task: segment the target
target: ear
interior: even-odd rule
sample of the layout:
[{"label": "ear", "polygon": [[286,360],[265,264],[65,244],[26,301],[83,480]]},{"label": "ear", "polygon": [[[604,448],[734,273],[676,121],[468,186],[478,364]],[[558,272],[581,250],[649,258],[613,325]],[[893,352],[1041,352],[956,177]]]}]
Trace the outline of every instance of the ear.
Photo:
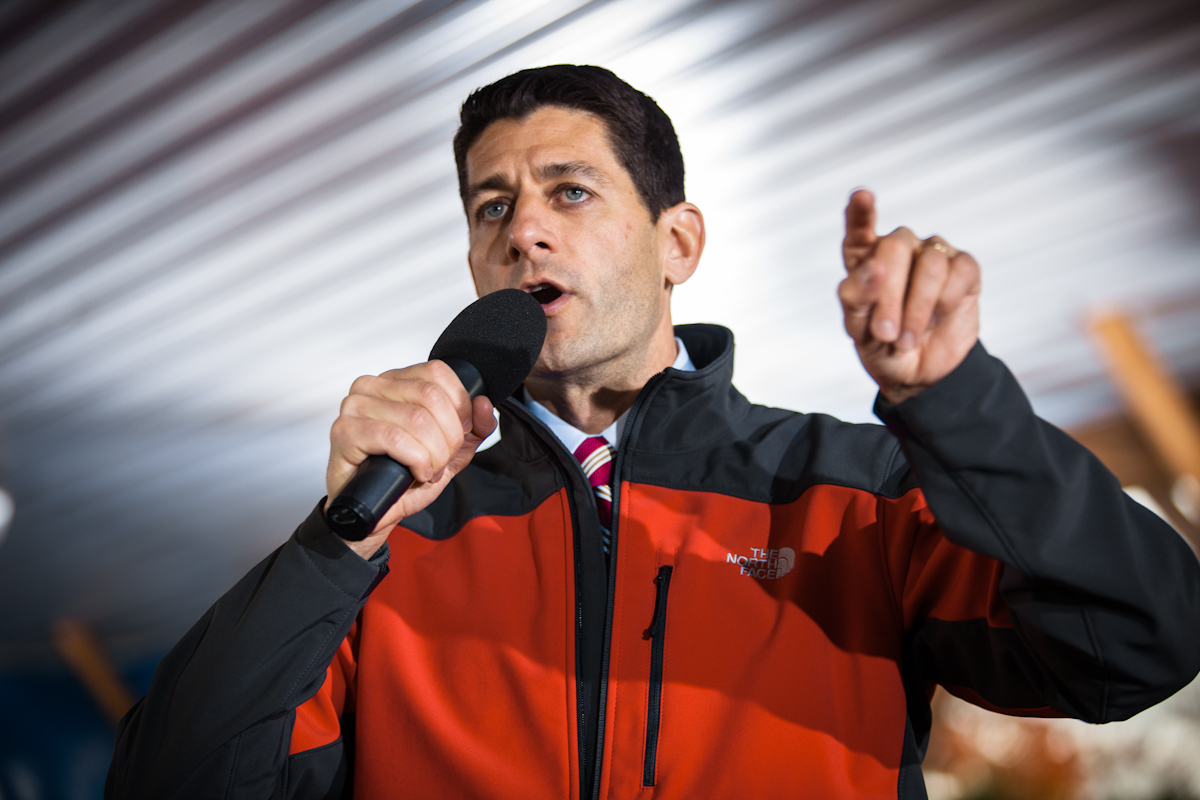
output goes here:
[{"label": "ear", "polygon": [[699,208],[692,203],[682,202],[662,212],[657,223],[660,256],[665,280],[669,286],[678,285],[687,281],[697,268],[705,243],[705,229],[703,217]]}]

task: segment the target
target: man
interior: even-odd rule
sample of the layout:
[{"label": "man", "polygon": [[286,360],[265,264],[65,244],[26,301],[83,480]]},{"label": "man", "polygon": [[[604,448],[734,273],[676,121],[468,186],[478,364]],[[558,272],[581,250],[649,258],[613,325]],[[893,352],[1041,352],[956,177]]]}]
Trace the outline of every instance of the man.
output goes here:
[{"label": "man", "polygon": [[548,316],[547,342],[525,388],[501,404],[499,442],[480,450],[496,425],[487,399],[470,400],[446,365],[434,362],[356,380],[333,427],[327,487],[332,498],[368,454],[385,452],[411,468],[417,481],[362,543],[343,543],[324,525],[320,504],[293,537],[222,598],[162,662],[149,693],[122,723],[108,785],[113,797],[630,797],[921,797],[920,763],[930,724],[928,698],[935,684],[987,707],[1023,714],[1065,714],[1097,722],[1124,718],[1170,695],[1200,670],[1200,566],[1175,532],[1124,496],[1113,477],[1070,438],[1035,417],[1009,372],[977,344],[979,269],[971,257],[938,238],[920,240],[905,228],[877,238],[872,195],[857,191],[847,207],[841,302],[862,363],[881,386],[876,410],[892,430],[753,406],[731,387],[732,337],[716,325],[671,326],[669,296],[696,269],[704,244],[704,218],[683,196],[683,163],[669,120],[652,101],[601,68],[561,66],[517,73],[470,96],[454,146],[470,233],[469,267],[480,295],[511,286],[534,293]]}]

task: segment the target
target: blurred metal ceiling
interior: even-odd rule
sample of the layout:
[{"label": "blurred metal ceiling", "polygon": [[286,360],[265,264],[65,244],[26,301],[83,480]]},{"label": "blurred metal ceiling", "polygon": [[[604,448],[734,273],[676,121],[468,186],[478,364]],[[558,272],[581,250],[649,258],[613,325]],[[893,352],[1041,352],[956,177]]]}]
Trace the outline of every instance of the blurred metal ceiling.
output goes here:
[{"label": "blurred metal ceiling", "polygon": [[905,0],[898,2],[513,1],[150,0],[31,2],[0,5],[0,482],[17,501],[11,532],[0,547],[0,664],[43,658],[51,620],[67,615],[91,621],[123,659],[164,649],[251,564],[279,543],[322,494],[328,427],[352,378],[421,360],[444,323],[472,297],[450,147],[458,105],[470,90],[522,67],[561,62],[604,64],[656,98],[677,123],[689,169],[688,195],[705,210],[711,236],[702,269],[676,296],[676,321],[722,321],[739,337],[737,383],[754,400],[865,421],[873,392],[842,331],[836,297],[840,210],[851,187],[867,184],[878,192],[885,229],[902,223],[970,249],[985,267],[984,341],[1016,370],[1043,415],[1064,426],[1115,410],[1115,402],[1079,323],[1087,308],[1104,303],[1130,308],[1180,376],[1200,377],[1200,6],[1190,3]]}]

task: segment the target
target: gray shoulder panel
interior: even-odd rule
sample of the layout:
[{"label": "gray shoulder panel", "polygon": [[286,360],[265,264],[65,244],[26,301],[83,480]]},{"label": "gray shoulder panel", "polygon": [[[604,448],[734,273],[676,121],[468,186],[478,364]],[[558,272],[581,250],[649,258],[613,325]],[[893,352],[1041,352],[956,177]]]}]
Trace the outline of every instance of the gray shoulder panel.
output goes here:
[{"label": "gray shoulder panel", "polygon": [[630,433],[627,480],[678,489],[715,492],[759,502],[790,503],[815,484],[831,484],[896,498],[914,486],[897,440],[882,425],[846,423],[823,414],[804,414],[751,404],[732,387],[721,403],[688,403],[688,393],[674,388],[670,393],[657,392],[635,430]]}]

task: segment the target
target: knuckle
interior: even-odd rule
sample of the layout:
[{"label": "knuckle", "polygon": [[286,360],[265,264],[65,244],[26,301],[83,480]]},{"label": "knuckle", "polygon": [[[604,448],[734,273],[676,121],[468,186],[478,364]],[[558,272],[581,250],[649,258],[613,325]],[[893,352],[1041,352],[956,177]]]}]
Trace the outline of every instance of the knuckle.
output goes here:
[{"label": "knuckle", "polygon": [[396,426],[385,426],[382,433],[383,444],[391,450],[404,448],[410,438],[405,430]]},{"label": "knuckle", "polygon": [[394,454],[401,453],[405,454],[405,463],[411,467],[426,466],[428,458],[423,448],[411,448],[412,437],[404,429],[394,426],[389,426],[384,429],[382,437],[382,443],[389,452]]},{"label": "knuckle", "polygon": [[428,361],[428,367],[431,377],[438,382],[442,382],[452,380],[456,377],[454,372],[444,361],[438,360]]},{"label": "knuckle", "polygon": [[330,431],[331,448],[334,452],[341,453],[352,451],[356,449],[356,442],[361,442],[363,438],[363,428],[359,421],[346,418],[340,418],[332,424]]},{"label": "knuckle", "polygon": [[837,295],[844,305],[849,305],[854,302],[856,293],[851,278],[845,278],[839,284],[837,290]]},{"label": "knuckle", "polygon": [[967,280],[978,280],[981,271],[977,262],[968,253],[959,253],[951,262],[950,267],[956,274],[961,276]]},{"label": "knuckle", "polygon": [[406,407],[407,413],[407,423],[410,430],[419,433],[426,433],[434,427],[434,421],[432,416],[428,410],[420,406],[414,405],[409,405]]},{"label": "knuckle", "polygon": [[362,394],[350,394],[343,399],[340,406],[340,416],[360,416],[364,402]]},{"label": "knuckle", "polygon": [[423,405],[431,405],[440,401],[444,393],[443,389],[435,382],[427,381],[422,381],[419,386],[417,392],[419,398]]},{"label": "knuckle", "polygon": [[376,376],[364,375],[355,379],[351,385],[350,390],[350,394],[365,394],[369,393],[377,380]]}]

